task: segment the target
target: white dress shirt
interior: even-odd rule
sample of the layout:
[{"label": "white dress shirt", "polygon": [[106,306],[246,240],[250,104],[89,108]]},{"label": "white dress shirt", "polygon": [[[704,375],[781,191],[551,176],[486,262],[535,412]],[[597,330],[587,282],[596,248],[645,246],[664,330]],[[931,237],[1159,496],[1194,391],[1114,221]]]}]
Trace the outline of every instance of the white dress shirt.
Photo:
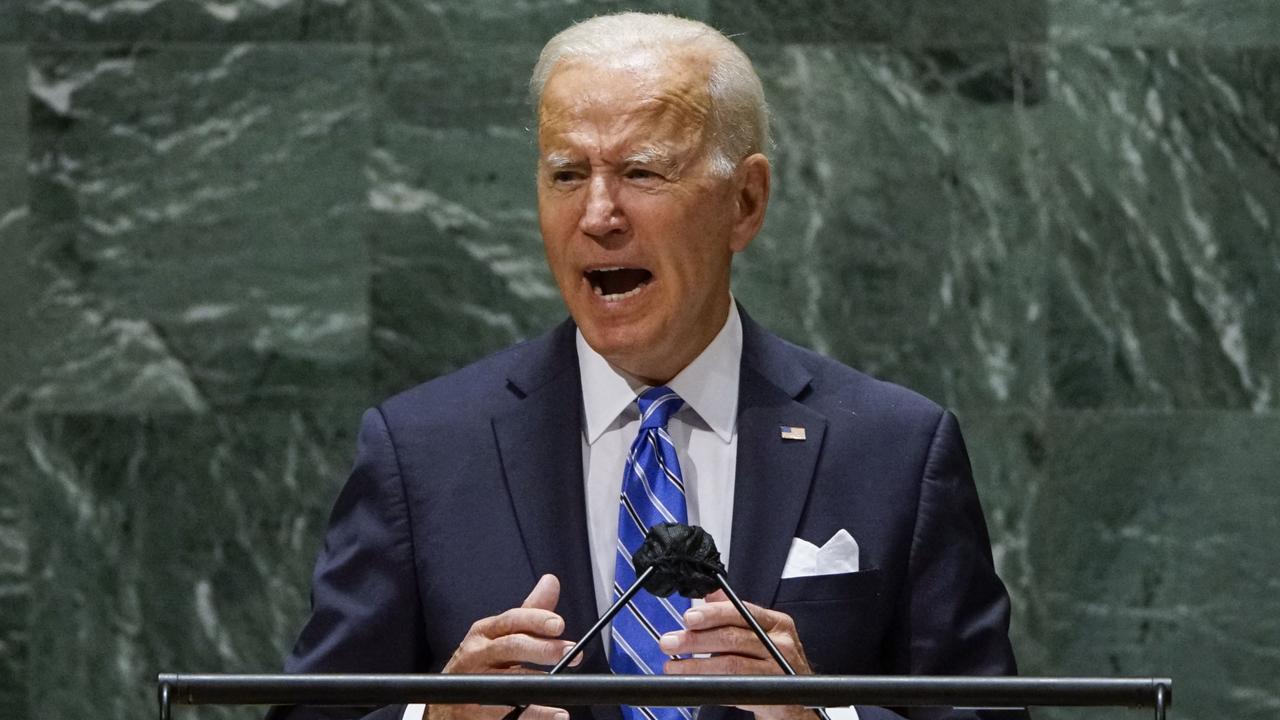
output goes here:
[{"label": "white dress shirt", "polygon": [[[666,385],[686,402],[669,420],[668,431],[675,446],[686,490],[689,524],[699,525],[712,535],[726,567],[729,561],[736,465],[738,392],[742,349],[742,325],[735,303],[731,302],[727,322],[705,350]],[[579,331],[577,345],[584,405],[583,456],[589,538],[598,615],[612,604],[621,487],[625,460],[641,424],[635,398],[650,387],[612,366],[589,346]],[[852,707],[827,708],[831,720],[858,720],[858,715]],[[610,640],[607,626],[603,638],[607,650]]]},{"label": "white dress shirt", "polygon": [[[675,446],[686,490],[689,524],[699,525],[712,535],[727,567],[729,559],[736,462],[738,389],[742,346],[742,325],[736,306],[731,302],[726,323],[705,350],[666,385],[686,402],[670,419],[667,430]],[[592,349],[578,332],[577,347],[584,405],[582,447],[588,532],[598,615],[612,605],[621,488],[626,458],[639,431],[640,419],[636,397],[650,387],[611,365]]]}]

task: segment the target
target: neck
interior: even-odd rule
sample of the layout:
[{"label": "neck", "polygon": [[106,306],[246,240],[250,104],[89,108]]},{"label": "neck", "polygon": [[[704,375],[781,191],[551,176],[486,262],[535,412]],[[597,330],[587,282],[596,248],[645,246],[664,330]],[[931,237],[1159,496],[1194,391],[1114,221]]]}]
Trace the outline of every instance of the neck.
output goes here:
[{"label": "neck", "polygon": [[694,342],[685,343],[683,347],[655,358],[605,358],[611,365],[636,380],[650,386],[666,385],[699,357],[724,329],[730,315],[732,297],[726,292],[723,302],[706,314],[709,316],[722,318],[721,322],[705,329]]}]

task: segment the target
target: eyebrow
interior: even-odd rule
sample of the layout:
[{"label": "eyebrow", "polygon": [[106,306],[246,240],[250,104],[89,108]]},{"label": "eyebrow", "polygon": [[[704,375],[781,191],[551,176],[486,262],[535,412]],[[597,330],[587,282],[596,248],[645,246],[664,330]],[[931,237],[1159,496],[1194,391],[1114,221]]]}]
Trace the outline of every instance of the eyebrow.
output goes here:
[{"label": "eyebrow", "polygon": [[660,148],[649,146],[642,149],[624,158],[624,162],[628,164],[652,164],[670,168],[675,164],[668,152]]},{"label": "eyebrow", "polygon": [[554,169],[558,169],[568,167],[575,164],[573,160],[566,154],[559,152],[552,152],[545,156],[543,160],[544,163]]},{"label": "eyebrow", "polygon": [[[669,169],[673,168],[677,165],[668,151],[657,147],[650,146],[641,149],[623,158],[622,163],[630,165],[655,165]],[[579,162],[567,154],[559,151],[552,151],[542,158],[542,162],[548,167],[555,170],[577,166]]]}]

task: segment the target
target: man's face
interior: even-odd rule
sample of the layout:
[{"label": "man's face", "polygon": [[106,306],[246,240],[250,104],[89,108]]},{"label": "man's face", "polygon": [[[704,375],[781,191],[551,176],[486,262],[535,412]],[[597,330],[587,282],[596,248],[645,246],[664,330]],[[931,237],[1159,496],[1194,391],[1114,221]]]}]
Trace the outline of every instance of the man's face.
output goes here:
[{"label": "man's face", "polygon": [[695,57],[645,57],[605,70],[584,61],[566,61],[557,66],[546,83],[540,107],[538,191],[540,226],[550,267],[570,312],[590,346],[621,369],[651,382],[666,382],[700,353],[722,327],[728,312],[731,256],[746,247],[759,224],[742,223],[742,172],[726,178],[713,175],[709,156],[707,62]]}]

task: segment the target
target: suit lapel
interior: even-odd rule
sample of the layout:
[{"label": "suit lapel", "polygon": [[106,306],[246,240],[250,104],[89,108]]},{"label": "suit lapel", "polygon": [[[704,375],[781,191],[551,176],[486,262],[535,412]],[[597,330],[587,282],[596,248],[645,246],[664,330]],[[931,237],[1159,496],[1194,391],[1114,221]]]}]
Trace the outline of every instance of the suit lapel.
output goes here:
[{"label": "suit lapel", "polygon": [[[561,579],[561,596],[557,609],[566,621],[565,638],[579,638],[596,619],[596,607],[587,528],[582,459],[582,398],[572,323],[567,322],[545,337],[526,345],[506,382],[515,402],[506,412],[496,415],[493,421],[501,461],[521,537],[535,578],[547,572]],[[608,672],[606,659],[598,641],[588,648],[579,672]]]},{"label": "suit lapel", "polygon": [[[773,603],[787,555],[805,507],[826,428],[826,418],[796,400],[807,391],[811,376],[779,340],[769,335],[743,314],[744,340],[738,419],[738,446],[729,578],[738,594],[752,602],[767,606]],[[783,427],[803,428],[804,440],[783,438]]]},{"label": "suit lapel", "polygon": [[[826,427],[826,418],[797,401],[808,389],[811,376],[780,341],[755,324],[739,307],[743,325],[743,358],[739,383],[738,442],[729,580],[736,592],[747,601],[770,607],[774,600],[787,554],[805,508]],[[748,716],[724,707],[708,707],[699,713],[698,720],[719,720]],[[784,440],[781,427],[804,428],[805,440]]]}]

